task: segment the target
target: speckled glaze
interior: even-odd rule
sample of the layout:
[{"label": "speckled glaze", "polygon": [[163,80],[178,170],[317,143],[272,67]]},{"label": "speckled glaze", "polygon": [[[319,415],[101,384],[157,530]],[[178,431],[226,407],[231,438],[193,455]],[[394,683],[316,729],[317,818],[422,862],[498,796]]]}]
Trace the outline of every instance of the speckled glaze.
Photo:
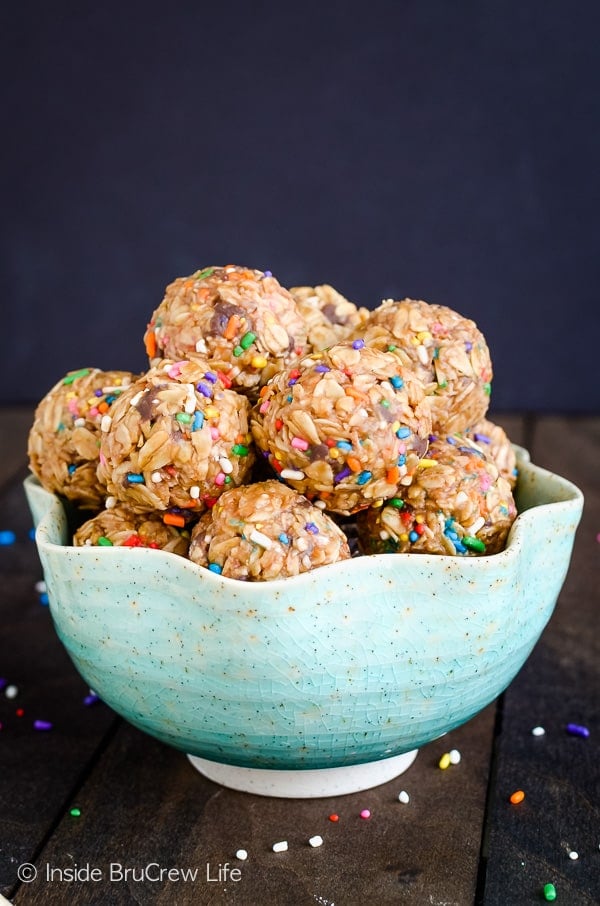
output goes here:
[{"label": "speckled glaze", "polygon": [[530,463],[524,450],[518,450],[520,474],[517,495],[519,513],[505,551],[490,557],[468,558],[410,554],[381,554],[338,563],[292,578],[264,583],[245,583],[221,577],[180,557],[148,548],[69,547],[67,517],[60,500],[42,489],[32,476],[25,483],[56,630],[83,679],[117,712],[139,728],[184,752],[223,764],[284,770],[317,769],[363,764],[410,752],[470,719],[504,690],[524,663],[548,621],[565,577],[584,500],[575,485]]}]

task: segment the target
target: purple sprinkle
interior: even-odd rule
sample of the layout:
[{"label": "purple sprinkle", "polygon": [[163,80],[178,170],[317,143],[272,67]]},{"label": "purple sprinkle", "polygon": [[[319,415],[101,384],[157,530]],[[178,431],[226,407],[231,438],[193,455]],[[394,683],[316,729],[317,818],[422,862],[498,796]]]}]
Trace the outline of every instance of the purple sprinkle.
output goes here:
[{"label": "purple sprinkle", "polygon": [[211,372],[206,372],[205,374],[205,378],[213,384],[217,382],[218,378],[218,377],[215,373]]},{"label": "purple sprinkle", "polygon": [[33,724],[33,728],[38,731],[48,731],[52,729],[52,723],[48,721],[40,720],[34,720]]},{"label": "purple sprinkle", "polygon": [[200,394],[208,398],[212,398],[212,389],[206,384],[202,382],[196,383],[196,388]]},{"label": "purple sprinkle", "polygon": [[492,443],[490,437],[484,434],[478,433],[474,433],[473,437],[476,442],[482,442],[488,444]]},{"label": "purple sprinkle", "polygon": [[8,684],[8,680],[6,678],[2,677],[0,677],[0,690],[1,690]]},{"label": "purple sprinkle", "polygon": [[437,441],[438,439],[437,435],[431,434],[429,436],[429,442],[431,442],[432,443]]},{"label": "purple sprinkle", "polygon": [[361,339],[355,339],[357,340],[353,341],[352,346],[355,349],[360,349],[364,347],[365,345],[364,341]]},{"label": "purple sprinkle", "polygon": [[317,364],[315,367],[315,371],[316,371],[320,373],[325,373],[330,371],[329,367],[323,364]]},{"label": "purple sprinkle", "polygon": [[472,350],[473,346],[472,342],[468,341],[465,341],[465,348],[467,352],[470,352]]},{"label": "purple sprinkle", "polygon": [[312,534],[318,534],[319,530],[317,526],[312,522],[309,522],[305,524],[305,529]]},{"label": "purple sprinkle", "polygon": [[334,483],[338,483],[351,474],[351,470],[347,467],[346,467],[336,474],[333,479]]},{"label": "purple sprinkle", "polygon": [[103,391],[101,388],[94,390],[94,395],[99,398],[103,396]]},{"label": "purple sprinkle", "polygon": [[83,700],[83,704],[88,707],[96,703],[100,700],[99,696],[94,693],[89,693],[91,694],[86,695]]},{"label": "purple sprinkle", "polygon": [[266,270],[263,272],[263,276],[266,277],[272,277],[272,273],[270,270]]},{"label": "purple sprinkle", "polygon": [[292,386],[296,384],[294,383],[297,383],[298,378],[293,378],[288,381],[288,386]]},{"label": "purple sprinkle", "polygon": [[589,729],[587,727],[573,723],[566,724],[566,732],[571,735],[587,738],[589,737],[590,733]]},{"label": "purple sprinkle", "polygon": [[452,445],[456,445],[456,441],[453,437],[449,436],[446,439],[448,443]]}]

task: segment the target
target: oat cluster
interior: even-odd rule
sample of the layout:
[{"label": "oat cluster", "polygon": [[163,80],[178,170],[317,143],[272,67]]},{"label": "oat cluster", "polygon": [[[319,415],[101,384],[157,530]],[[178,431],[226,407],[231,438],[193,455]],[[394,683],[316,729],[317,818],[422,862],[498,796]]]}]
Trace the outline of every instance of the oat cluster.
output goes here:
[{"label": "oat cluster", "polygon": [[388,552],[474,556],[502,551],[516,511],[512,494],[516,479],[514,450],[503,429],[487,420],[492,374],[489,348],[475,323],[449,308],[412,299],[386,300],[372,311],[348,300],[329,284],[285,288],[270,272],[231,265],[205,268],[169,283],[142,336],[149,356],[145,374],[84,368],[67,373],[39,402],[28,440],[29,466],[45,488],[72,501],[85,520],[74,536],[74,544],[156,548],[187,557],[214,573],[239,580],[262,581],[288,577],[351,557]]}]

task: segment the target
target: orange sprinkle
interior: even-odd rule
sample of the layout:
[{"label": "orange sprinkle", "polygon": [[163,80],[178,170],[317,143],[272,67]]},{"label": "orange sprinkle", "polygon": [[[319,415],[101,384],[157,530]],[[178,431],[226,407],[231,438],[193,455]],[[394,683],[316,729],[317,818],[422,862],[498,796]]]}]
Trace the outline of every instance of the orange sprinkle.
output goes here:
[{"label": "orange sprinkle", "polygon": [[103,414],[105,413],[109,410],[109,406],[107,402],[105,401],[101,401],[97,406],[98,411]]},{"label": "orange sprinkle", "polygon": [[164,524],[179,527],[185,527],[185,519],[182,515],[171,513],[164,513],[163,520]]},{"label": "orange sprinkle", "polygon": [[354,472],[358,472],[362,470],[362,466],[359,460],[355,457],[349,456],[346,460],[347,466]]},{"label": "orange sprinkle", "polygon": [[155,332],[153,330],[147,332],[145,338],[145,344],[146,352],[149,358],[154,358],[156,354],[157,348]]},{"label": "orange sprinkle", "polygon": [[386,483],[393,485],[397,484],[399,480],[400,476],[400,472],[398,466],[393,466],[387,470],[386,475]]},{"label": "orange sprinkle", "polygon": [[524,800],[525,794],[523,790],[517,790],[511,794],[510,799],[511,804],[518,804]]},{"label": "orange sprinkle", "polygon": [[230,316],[229,320],[223,333],[224,338],[229,340],[233,339],[237,331],[239,324],[240,318],[235,314]]}]

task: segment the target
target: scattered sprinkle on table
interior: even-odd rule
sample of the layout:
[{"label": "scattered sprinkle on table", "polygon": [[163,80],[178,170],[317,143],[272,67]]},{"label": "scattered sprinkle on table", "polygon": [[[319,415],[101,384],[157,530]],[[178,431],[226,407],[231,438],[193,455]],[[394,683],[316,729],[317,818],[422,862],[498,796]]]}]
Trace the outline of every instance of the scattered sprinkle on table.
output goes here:
[{"label": "scattered sprinkle on table", "polygon": [[16,540],[16,535],[13,531],[9,530],[0,530],[0,546],[8,546],[14,544]]},{"label": "scattered sprinkle on table", "polygon": [[288,841],[280,841],[274,844],[273,844],[272,848],[273,852],[279,853],[280,852],[284,852],[288,850]]},{"label": "scattered sprinkle on table", "polygon": [[309,845],[314,848],[319,847],[323,844],[323,839],[320,835],[316,835],[309,838]]},{"label": "scattered sprinkle on table", "polygon": [[568,723],[565,729],[568,734],[584,738],[588,738],[590,734],[589,729],[585,726],[573,723]]},{"label": "scattered sprinkle on table", "polygon": [[579,857],[578,852],[573,850],[568,852],[569,859],[573,860],[574,861],[578,859]]},{"label": "scattered sprinkle on table", "polygon": [[410,799],[410,797],[408,793],[404,790],[402,790],[398,795],[398,800],[403,803],[405,804],[409,803]]},{"label": "scattered sprinkle on table", "polygon": [[448,753],[444,753],[439,760],[438,767],[443,770],[447,769],[451,763],[450,754]]},{"label": "scattered sprinkle on table", "polygon": [[333,813],[329,815],[329,820],[334,823],[339,821],[339,815],[335,813]]},{"label": "scattered sprinkle on table", "polygon": [[244,861],[248,858],[248,854],[246,850],[244,849],[238,849],[235,854],[237,859]]},{"label": "scattered sprinkle on table", "polygon": [[525,798],[525,794],[523,790],[517,790],[510,795],[509,799],[512,804],[518,804],[522,802]]},{"label": "scattered sprinkle on table", "polygon": [[531,730],[531,734],[536,737],[540,737],[544,735],[545,735],[545,729],[541,726],[536,726]]},{"label": "scattered sprinkle on table", "polygon": [[371,813],[369,809],[365,809],[361,810],[360,815],[361,819],[366,820],[370,818],[371,817]]},{"label": "scattered sprinkle on table", "polygon": [[42,731],[42,732],[51,730],[53,726],[51,722],[43,720],[37,719],[33,723],[33,728],[38,731]]},{"label": "scattered sprinkle on table", "polygon": [[17,686],[13,684],[8,684],[5,689],[5,694],[6,698],[10,699],[14,699],[18,695],[18,691],[19,691]]},{"label": "scattered sprinkle on table", "polygon": [[81,816],[81,812],[80,808],[76,807],[72,807],[74,808],[71,808],[69,814],[73,817],[79,817]]},{"label": "scattered sprinkle on table", "polygon": [[453,749],[448,753],[449,755],[450,762],[453,766],[459,764],[461,760],[461,754],[458,749]]},{"label": "scattered sprinkle on table", "polygon": [[46,582],[42,580],[36,582],[34,587],[36,592],[39,594],[45,593],[47,590]]},{"label": "scattered sprinkle on table", "polygon": [[552,901],[556,900],[557,894],[555,886],[551,883],[546,883],[543,888],[543,894],[546,901]]}]

